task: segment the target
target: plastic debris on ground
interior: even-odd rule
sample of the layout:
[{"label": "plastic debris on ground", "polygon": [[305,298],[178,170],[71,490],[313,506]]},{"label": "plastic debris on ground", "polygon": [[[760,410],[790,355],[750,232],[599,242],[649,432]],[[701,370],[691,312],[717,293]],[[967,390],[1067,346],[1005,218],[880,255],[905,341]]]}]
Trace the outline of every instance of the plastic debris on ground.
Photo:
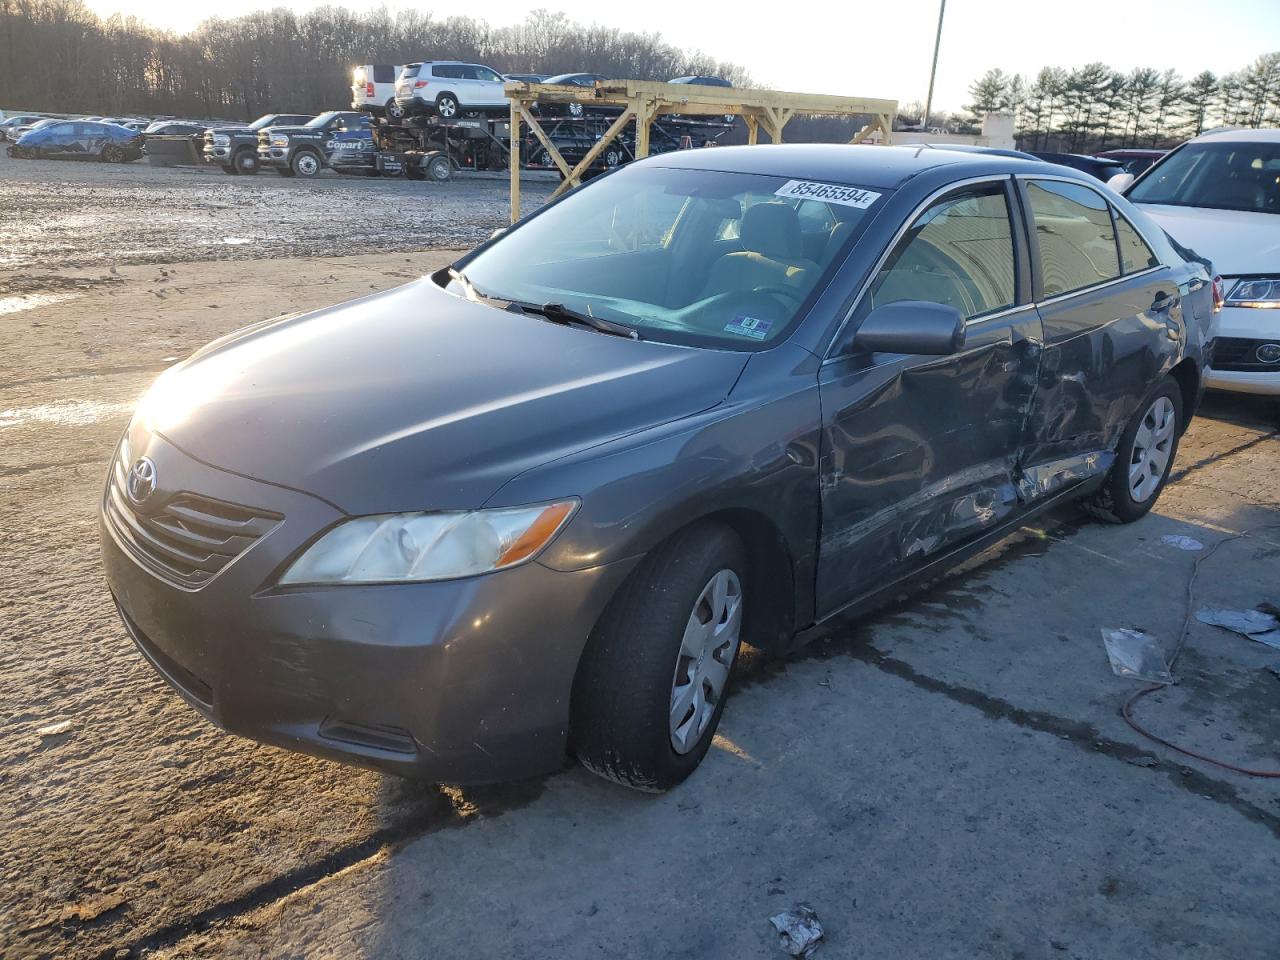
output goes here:
[{"label": "plastic debris on ground", "polygon": [[824,936],[824,931],[818,920],[816,912],[806,904],[797,904],[793,910],[780,913],[770,918],[770,922],[778,933],[780,947],[791,956],[805,958],[810,957],[819,946]]},{"label": "plastic debris on ground", "polygon": [[1159,538],[1162,544],[1186,551],[1198,551],[1204,548],[1203,543],[1191,537],[1180,535],[1166,535]]},{"label": "plastic debris on ground", "polygon": [[68,732],[72,726],[72,721],[68,719],[56,722],[37,729],[36,734],[42,737],[50,737],[59,735]]},{"label": "plastic debris on ground", "polygon": [[1103,628],[1101,633],[1113,672],[1120,677],[1143,680],[1154,683],[1171,684],[1173,679],[1163,651],[1157,639],[1143,631],[1124,628]]},{"label": "plastic debris on ground", "polygon": [[1268,610],[1275,610],[1274,606],[1267,604],[1266,609],[1250,610],[1232,610],[1217,608],[1203,608],[1196,611],[1196,619],[1203,623],[1220,627],[1245,636],[1280,650],[1280,618]]}]

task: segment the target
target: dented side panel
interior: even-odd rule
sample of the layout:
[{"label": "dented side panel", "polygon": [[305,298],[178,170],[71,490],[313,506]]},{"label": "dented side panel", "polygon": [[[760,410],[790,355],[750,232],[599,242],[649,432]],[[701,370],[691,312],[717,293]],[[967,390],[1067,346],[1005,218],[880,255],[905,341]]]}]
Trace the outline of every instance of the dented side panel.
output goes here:
[{"label": "dented side panel", "polygon": [[858,354],[827,363],[822,369],[823,439],[821,467],[822,487],[817,607],[821,615],[836,609],[885,581],[926,563],[935,553],[974,537],[1009,519],[1018,509],[1018,453],[1036,384],[1041,352],[1040,319],[1033,306],[969,325],[966,348],[958,355],[942,357]]},{"label": "dented side panel", "polygon": [[1025,431],[1021,460],[1023,475],[1020,487],[1028,500],[1054,493],[1069,483],[1107,471],[1111,464],[1119,437],[1154,384],[1181,358],[1185,335],[1177,281],[1168,267],[1039,306],[1044,332],[1044,355]]}]

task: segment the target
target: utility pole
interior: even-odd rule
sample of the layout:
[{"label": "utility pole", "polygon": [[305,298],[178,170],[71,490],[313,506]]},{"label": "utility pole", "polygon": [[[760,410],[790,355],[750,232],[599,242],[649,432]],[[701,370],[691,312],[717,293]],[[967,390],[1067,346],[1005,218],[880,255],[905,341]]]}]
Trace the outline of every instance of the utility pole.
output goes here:
[{"label": "utility pole", "polygon": [[946,0],[940,0],[940,6],[936,36],[927,98],[921,126],[926,132],[928,128],[928,121],[931,108],[941,36],[945,11]]}]

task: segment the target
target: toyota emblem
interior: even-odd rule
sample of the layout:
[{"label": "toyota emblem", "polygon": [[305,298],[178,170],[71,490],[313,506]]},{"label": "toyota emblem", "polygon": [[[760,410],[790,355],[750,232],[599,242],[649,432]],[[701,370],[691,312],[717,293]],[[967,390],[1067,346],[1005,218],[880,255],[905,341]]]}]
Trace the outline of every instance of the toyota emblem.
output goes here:
[{"label": "toyota emblem", "polygon": [[126,491],[129,498],[134,504],[140,504],[147,500],[154,492],[156,488],[156,467],[152,460],[145,456],[137,459],[129,470],[126,481]]}]

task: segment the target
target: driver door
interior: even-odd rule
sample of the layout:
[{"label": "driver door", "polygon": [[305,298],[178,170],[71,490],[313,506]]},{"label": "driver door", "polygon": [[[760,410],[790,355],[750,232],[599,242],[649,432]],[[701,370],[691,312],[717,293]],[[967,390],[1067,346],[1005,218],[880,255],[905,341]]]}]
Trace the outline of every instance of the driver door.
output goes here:
[{"label": "driver door", "polygon": [[[1008,520],[1019,508],[1014,472],[1019,441],[1032,396],[1040,353],[1040,320],[1030,300],[1029,259],[1010,177],[966,185],[938,197],[917,215],[879,267],[820,372],[820,393],[824,420],[820,469],[822,506],[816,603],[822,617],[908,574]],[[966,318],[966,344],[953,355],[929,356],[868,352],[852,342],[857,326],[874,307],[904,299],[954,305]]]}]

